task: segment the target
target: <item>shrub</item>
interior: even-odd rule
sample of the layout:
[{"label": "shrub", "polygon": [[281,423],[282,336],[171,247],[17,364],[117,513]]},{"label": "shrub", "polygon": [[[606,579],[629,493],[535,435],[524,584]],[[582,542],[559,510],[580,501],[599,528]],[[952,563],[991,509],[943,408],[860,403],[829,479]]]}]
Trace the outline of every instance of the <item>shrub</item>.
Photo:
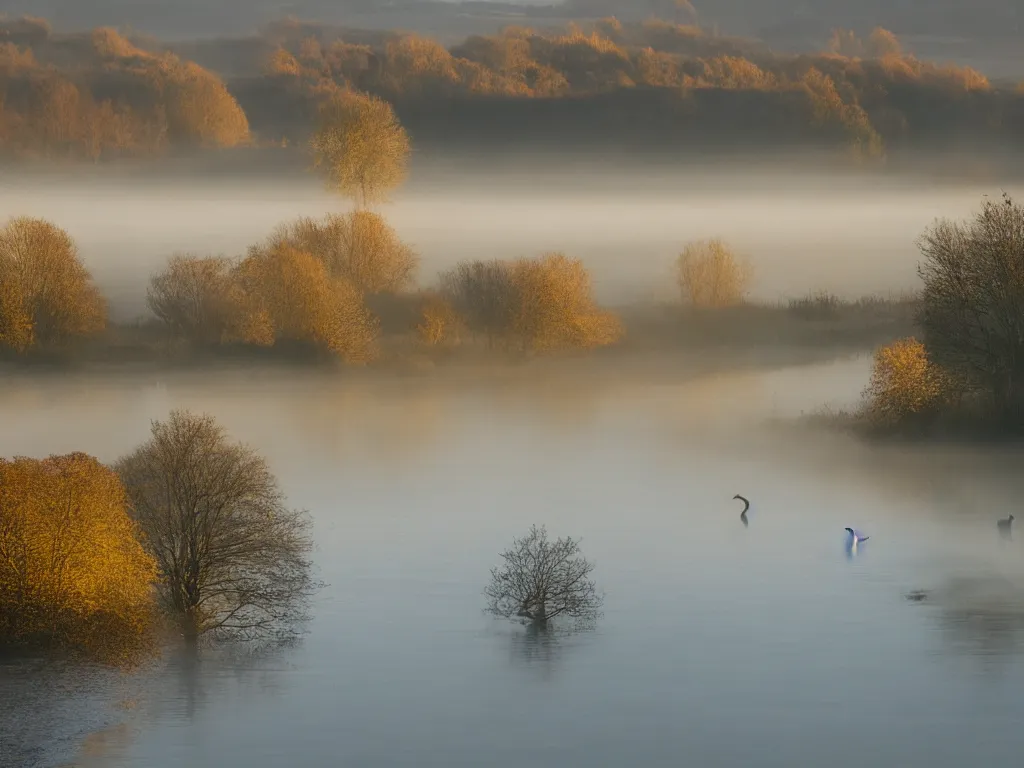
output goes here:
[{"label": "shrub", "polygon": [[418,336],[423,344],[431,347],[458,344],[463,326],[463,321],[449,302],[439,295],[429,295],[423,305],[421,320],[417,327]]},{"label": "shrub", "polygon": [[174,333],[201,345],[220,342],[229,320],[230,273],[232,261],[223,257],[203,257],[191,255],[175,255],[170,259],[167,269],[153,278],[147,293],[147,303],[155,315]]},{"label": "shrub", "polygon": [[272,236],[271,241],[277,243],[287,243],[316,257],[323,263],[332,276],[345,278],[363,293],[395,292],[409,285],[412,281],[418,259],[414,251],[399,238],[397,234],[380,215],[369,211],[359,210],[343,215],[329,215],[322,222],[309,218],[303,218],[282,227]]},{"label": "shrub", "polygon": [[952,387],[949,377],[930,361],[923,343],[912,337],[899,340],[878,349],[875,354],[870,383],[864,393],[867,415],[872,425],[888,428],[902,426],[922,421],[935,415],[941,406],[948,401]]},{"label": "shrub", "polygon": [[244,343],[270,346],[281,340],[311,344],[330,351],[349,363],[364,363],[376,356],[377,321],[368,311],[358,290],[347,279],[331,277],[323,263],[310,254],[284,244],[274,247],[253,249],[232,274],[232,318],[230,334]]},{"label": "shrub", "polygon": [[512,274],[517,302],[512,319],[512,332],[519,337],[524,347],[536,350],[554,350],[568,348],[593,348],[613,344],[621,338],[623,331],[620,321],[613,314],[600,310],[593,301],[589,276],[579,259],[571,259],[560,253],[548,253],[536,259],[520,259],[515,263]]},{"label": "shrub", "polygon": [[741,259],[722,240],[713,239],[688,243],[677,260],[677,278],[684,302],[696,307],[714,308],[741,304],[747,291],[752,274],[749,263]]},{"label": "shrub", "polygon": [[612,344],[621,338],[623,329],[618,317],[600,309],[593,300],[589,276],[580,261],[558,253],[550,253],[537,258],[514,261],[464,262],[442,275],[442,293],[472,330],[485,333],[492,344],[497,339],[516,340],[524,350],[544,351],[571,348],[592,348]]}]

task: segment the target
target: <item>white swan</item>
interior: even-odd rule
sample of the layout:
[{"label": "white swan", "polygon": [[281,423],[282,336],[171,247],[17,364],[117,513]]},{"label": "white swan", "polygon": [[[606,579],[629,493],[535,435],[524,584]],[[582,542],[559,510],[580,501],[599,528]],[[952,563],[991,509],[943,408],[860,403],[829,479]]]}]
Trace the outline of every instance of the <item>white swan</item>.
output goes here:
[{"label": "white swan", "polygon": [[844,530],[849,533],[851,537],[851,543],[855,546],[861,542],[868,540],[869,536],[864,536],[859,532],[849,527]]}]

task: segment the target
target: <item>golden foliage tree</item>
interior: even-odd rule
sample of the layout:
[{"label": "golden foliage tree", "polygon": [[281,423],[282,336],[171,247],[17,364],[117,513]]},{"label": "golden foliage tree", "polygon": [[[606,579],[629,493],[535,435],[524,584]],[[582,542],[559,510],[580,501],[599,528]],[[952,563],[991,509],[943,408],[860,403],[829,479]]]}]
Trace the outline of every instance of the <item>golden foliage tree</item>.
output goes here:
[{"label": "golden foliage tree", "polygon": [[690,242],[677,259],[677,278],[684,303],[697,307],[710,308],[730,306],[742,303],[752,276],[752,269],[748,261],[739,257],[726,243],[719,239]]},{"label": "golden foliage tree", "polygon": [[316,131],[311,141],[315,167],[325,171],[329,188],[353,199],[359,208],[382,199],[405,180],[410,149],[408,137],[389,103],[374,96],[347,92],[328,99],[321,107]]},{"label": "golden foliage tree", "polygon": [[902,46],[897,36],[892,32],[881,27],[876,27],[870,34],[868,42],[870,52],[873,57],[878,58],[883,58],[889,56],[900,56],[902,53]]},{"label": "golden foliage tree", "polygon": [[281,75],[296,76],[301,74],[301,67],[295,56],[285,49],[279,46],[269,55],[265,67],[266,73],[270,75]]},{"label": "golden foliage tree", "polygon": [[230,279],[231,261],[223,257],[203,257],[185,254],[177,254],[172,256],[165,271],[153,277],[147,292],[147,303],[153,312],[172,332],[196,343],[207,344],[220,342],[230,318]]},{"label": "golden foliage tree", "polygon": [[430,294],[424,302],[420,321],[417,327],[417,333],[422,343],[427,346],[436,347],[447,345],[458,344],[464,323],[449,301],[439,294]]},{"label": "golden foliage tree", "polygon": [[950,379],[936,366],[930,362],[924,344],[913,337],[898,340],[878,349],[875,353],[870,383],[864,392],[867,414],[873,423],[879,426],[891,427],[907,423],[908,419],[924,417],[934,414],[937,408],[948,398],[950,390]]},{"label": "golden foliage tree", "polygon": [[0,232],[0,311],[0,340],[19,351],[31,346],[61,343],[72,338],[89,336],[103,330],[106,322],[106,305],[81,260],[74,242],[65,231],[42,219],[19,217],[10,220]]},{"label": "golden foliage tree", "polygon": [[497,339],[516,340],[524,350],[547,351],[570,348],[592,348],[615,343],[624,334],[621,322],[614,314],[601,310],[593,300],[589,276],[580,261],[558,253],[550,253],[537,258],[513,261],[463,262],[441,275],[442,295],[471,330],[485,333],[492,345]]},{"label": "golden foliage tree", "polygon": [[137,528],[128,513],[125,491],[116,474],[88,455],[77,453],[40,460],[20,457],[12,460],[0,459],[0,643],[32,648],[51,647],[81,651],[110,660],[128,660],[145,647],[150,638],[156,566],[141,544]]},{"label": "golden foliage tree", "polygon": [[512,274],[517,302],[512,318],[512,332],[519,337],[524,347],[536,350],[555,350],[569,348],[592,348],[614,344],[624,334],[621,322],[614,314],[599,309],[593,300],[589,275],[579,259],[571,259],[560,253],[549,253],[535,259],[520,259],[514,265]]},{"label": "golden foliage tree", "polygon": [[232,306],[231,335],[242,342],[266,346],[282,341],[309,343],[328,350],[350,363],[367,362],[376,356],[377,321],[367,309],[359,291],[345,278],[331,276],[324,264],[313,255],[283,243],[267,247],[255,247],[235,269],[232,276]]},{"label": "golden foliage tree", "polygon": [[180,622],[185,638],[193,641],[206,632],[252,640],[295,630],[292,621],[303,618],[306,600],[316,588],[306,556],[312,547],[308,514],[288,508],[266,461],[246,445],[229,442],[226,432],[210,417],[175,410],[165,422],[153,422],[150,439],[116,465],[130,499],[134,514],[154,552],[160,572],[159,591],[163,603]]},{"label": "golden foliage tree", "polygon": [[342,215],[329,215],[322,221],[304,217],[280,228],[272,237],[272,242],[290,244],[317,257],[326,267],[332,276],[345,278],[362,292],[372,294],[398,291],[411,283],[418,259],[414,251],[400,239],[395,231],[379,214],[364,210],[358,210]]},{"label": "golden foliage tree", "polygon": [[177,141],[189,144],[227,148],[241,145],[249,142],[249,125],[245,113],[220,79],[214,74],[191,62],[171,60],[162,66],[165,80],[164,88],[167,118],[172,137]]}]

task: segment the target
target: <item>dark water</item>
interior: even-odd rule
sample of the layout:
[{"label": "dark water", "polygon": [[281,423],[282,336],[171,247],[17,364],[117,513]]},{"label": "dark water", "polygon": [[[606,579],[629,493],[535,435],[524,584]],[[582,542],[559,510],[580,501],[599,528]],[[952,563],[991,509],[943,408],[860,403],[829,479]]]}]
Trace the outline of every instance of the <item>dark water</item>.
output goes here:
[{"label": "dark water", "polygon": [[[864,360],[825,366],[670,383],[560,379],[507,388],[447,385],[428,378],[386,382],[275,374],[198,374],[185,378],[8,380],[0,392],[0,455],[89,450],[110,461],[145,437],[148,421],[177,405],[207,410],[267,455],[293,503],[309,508],[316,519],[317,562],[329,587],[319,596],[309,634],[299,646],[249,658],[220,652],[192,659],[171,648],[151,670],[131,678],[100,673],[3,669],[0,714],[9,765],[152,766],[632,766],[953,766],[1014,764],[1024,745],[1019,716],[1024,700],[1024,543],[998,541],[994,522],[1011,508],[999,459],[980,455],[886,456],[844,442],[756,425],[766,417],[788,417],[816,404],[855,398],[866,373]],[[499,551],[536,521],[555,535],[579,535],[607,597],[604,617],[592,633],[546,636],[482,616],[481,590]],[[843,528],[851,524],[872,536],[851,559],[844,550]],[[738,521],[737,491],[752,499],[749,530]],[[921,604],[904,599],[914,589],[931,590]]]}]

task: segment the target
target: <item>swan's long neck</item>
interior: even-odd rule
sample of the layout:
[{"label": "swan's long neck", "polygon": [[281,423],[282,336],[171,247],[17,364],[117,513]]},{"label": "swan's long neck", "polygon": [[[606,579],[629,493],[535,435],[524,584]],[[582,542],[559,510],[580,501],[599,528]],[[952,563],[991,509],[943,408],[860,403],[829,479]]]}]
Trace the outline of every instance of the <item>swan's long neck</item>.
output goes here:
[{"label": "swan's long neck", "polygon": [[744,508],[741,514],[745,514],[749,510],[750,506],[750,502],[745,498],[741,496],[737,496],[744,504]]}]

